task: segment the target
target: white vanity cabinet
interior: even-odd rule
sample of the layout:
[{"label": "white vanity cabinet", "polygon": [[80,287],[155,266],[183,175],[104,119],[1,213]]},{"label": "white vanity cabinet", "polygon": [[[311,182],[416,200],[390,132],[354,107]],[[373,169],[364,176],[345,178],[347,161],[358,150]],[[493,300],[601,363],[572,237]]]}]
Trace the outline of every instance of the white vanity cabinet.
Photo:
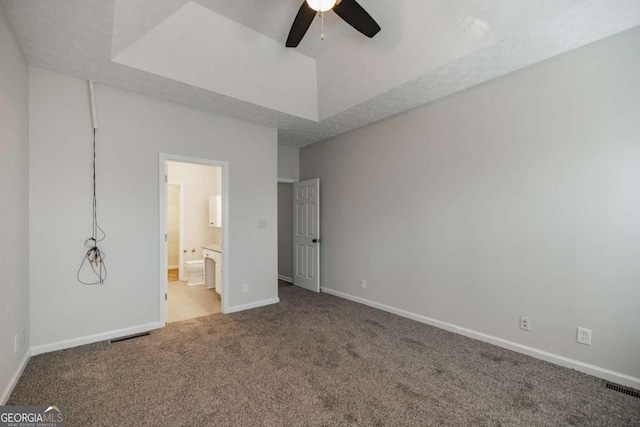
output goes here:
[{"label": "white vanity cabinet", "polygon": [[[222,267],[222,254],[220,251],[214,250],[210,248],[203,248],[203,254],[205,269],[205,279],[211,278],[213,272],[214,281],[213,286],[209,283],[207,283],[208,288],[215,287],[216,292],[221,296],[222,288],[222,276],[223,272]],[[213,260],[214,268],[214,272],[210,271],[212,263],[207,260]]]}]

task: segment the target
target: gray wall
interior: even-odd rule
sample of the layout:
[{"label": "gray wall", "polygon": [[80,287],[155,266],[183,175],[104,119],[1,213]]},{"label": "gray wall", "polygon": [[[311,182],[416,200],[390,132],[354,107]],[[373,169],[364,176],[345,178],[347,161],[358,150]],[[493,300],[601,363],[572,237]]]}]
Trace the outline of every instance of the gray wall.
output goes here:
[{"label": "gray wall", "polygon": [[292,279],[292,201],[293,197],[292,192],[292,184],[282,183],[278,183],[278,275]]},{"label": "gray wall", "polygon": [[[635,377],[640,377],[640,212],[640,27],[420,108],[301,150],[301,179],[320,177],[322,188],[322,286],[348,294]],[[576,326],[593,330],[592,346],[576,344]],[[531,332],[518,329],[520,314],[531,317]],[[360,288],[360,278],[368,281],[367,290]]]},{"label": "gray wall", "polygon": [[[81,242],[90,235],[91,201],[91,129],[87,82],[35,68],[30,68],[30,160],[31,307],[32,342],[34,350],[45,351],[60,346],[74,345],[87,337],[153,324],[159,320],[159,152],[229,161],[229,247],[224,249],[229,258],[229,303],[231,307],[277,299],[277,160],[277,130],[99,85],[96,89],[98,124],[97,182],[99,219],[108,236],[103,243],[109,275],[104,286],[83,286],[76,281],[76,271],[85,251]],[[257,228],[261,217],[267,220],[268,228]],[[249,283],[249,293],[243,293],[242,286]]]},{"label": "gray wall", "polygon": [[0,405],[5,403],[12,378],[16,373],[28,349],[28,341],[14,352],[14,336],[29,330],[28,247],[28,75],[28,65],[18,45],[2,5],[0,4],[0,193],[2,197],[0,204],[0,271],[2,275],[0,282]]},{"label": "gray wall", "polygon": [[299,176],[299,148],[286,146],[282,145],[278,145],[278,178],[291,179],[298,180]]}]

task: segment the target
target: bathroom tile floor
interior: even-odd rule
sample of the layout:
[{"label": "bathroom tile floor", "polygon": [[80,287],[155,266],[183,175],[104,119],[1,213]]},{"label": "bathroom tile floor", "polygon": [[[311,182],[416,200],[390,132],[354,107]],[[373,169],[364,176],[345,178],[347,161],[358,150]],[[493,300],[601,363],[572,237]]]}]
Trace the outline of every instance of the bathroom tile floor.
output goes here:
[{"label": "bathroom tile floor", "polygon": [[[217,313],[221,313],[221,300],[219,295],[212,289],[208,289],[204,286],[189,287],[186,282],[177,281],[177,268],[173,277],[172,274],[173,270],[169,270],[168,297],[168,311],[167,322],[169,323],[186,320]],[[282,280],[278,280],[278,288],[282,288],[292,286],[292,284]]]},{"label": "bathroom tile floor", "polygon": [[168,283],[168,311],[167,322],[170,323],[199,317],[221,312],[221,303],[220,296],[212,289],[207,289],[204,285],[189,287],[186,282],[174,281]]}]

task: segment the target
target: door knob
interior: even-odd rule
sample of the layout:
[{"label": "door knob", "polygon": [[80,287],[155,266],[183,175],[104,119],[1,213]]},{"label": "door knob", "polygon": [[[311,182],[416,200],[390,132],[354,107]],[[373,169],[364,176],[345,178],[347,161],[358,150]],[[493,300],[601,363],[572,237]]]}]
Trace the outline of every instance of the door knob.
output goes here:
[{"label": "door knob", "polygon": [[320,239],[313,239],[312,242],[314,243],[318,243],[322,240]]}]

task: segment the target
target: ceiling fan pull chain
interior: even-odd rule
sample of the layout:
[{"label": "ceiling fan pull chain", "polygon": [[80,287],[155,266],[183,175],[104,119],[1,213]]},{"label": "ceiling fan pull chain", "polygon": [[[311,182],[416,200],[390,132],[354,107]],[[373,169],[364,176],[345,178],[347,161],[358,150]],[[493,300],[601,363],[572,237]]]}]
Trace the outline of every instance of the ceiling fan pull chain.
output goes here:
[{"label": "ceiling fan pull chain", "polygon": [[321,11],[320,13],[321,15],[321,39],[324,40],[324,12]]}]

